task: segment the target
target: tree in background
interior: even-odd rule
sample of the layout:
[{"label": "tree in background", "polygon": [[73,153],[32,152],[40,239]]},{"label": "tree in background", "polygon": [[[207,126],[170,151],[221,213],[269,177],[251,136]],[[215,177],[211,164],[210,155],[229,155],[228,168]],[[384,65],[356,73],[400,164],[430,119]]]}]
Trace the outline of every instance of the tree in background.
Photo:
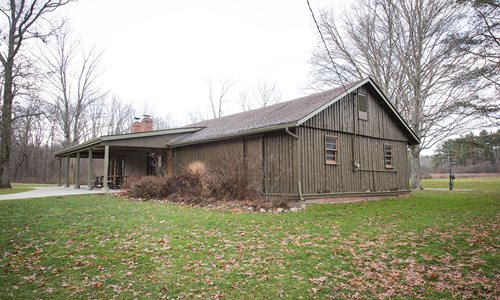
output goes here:
[{"label": "tree in background", "polygon": [[218,88],[215,88],[212,80],[208,80],[209,93],[208,97],[213,115],[213,118],[220,118],[223,114],[223,106],[226,101],[228,101],[226,98],[228,91],[237,83],[233,80],[219,80],[218,84]]},{"label": "tree in background", "polygon": [[259,106],[260,107],[264,107],[272,105],[279,103],[282,99],[281,93],[277,87],[276,81],[264,80],[260,80],[257,84],[257,88],[255,92],[255,97]]},{"label": "tree in background", "polygon": [[496,172],[500,166],[500,131],[488,133],[485,129],[477,135],[471,132],[461,137],[453,139],[449,139],[440,144],[432,158],[433,168],[436,170],[446,170],[448,167],[448,158],[451,157],[458,167],[464,170],[471,170],[477,172]]},{"label": "tree in background", "polygon": [[83,136],[91,134],[86,126],[89,119],[89,108],[95,103],[101,102],[107,93],[102,92],[98,83],[98,79],[101,74],[99,68],[100,57],[102,53],[93,48],[87,51],[80,46],[78,42],[74,40],[68,27],[63,25],[57,30],[55,30],[54,38],[43,51],[44,58],[43,62],[46,69],[46,81],[48,85],[46,92],[52,108],[51,112],[53,120],[57,125],[63,137],[62,144],[66,147],[80,142]]},{"label": "tree in background", "polygon": [[[500,55],[500,5],[498,1],[488,0],[458,0],[457,2],[462,6],[466,8],[467,19],[469,26],[464,30],[450,37],[450,41],[458,45],[458,51],[467,53],[468,62],[460,73],[458,83],[474,85],[482,81],[484,86],[490,88],[478,93],[474,96],[479,98],[485,103],[489,103],[488,99],[491,99],[492,95],[496,96],[496,102],[490,102],[490,105],[472,106],[477,114],[489,119],[493,123],[500,126],[500,119],[498,93],[500,89],[499,73]],[[471,105],[467,100],[462,103],[463,106]]]},{"label": "tree in background", "polygon": [[4,19],[2,27],[2,32],[0,40],[1,47],[0,54],[0,59],[3,69],[3,76],[2,105],[1,112],[2,116],[0,132],[1,145],[0,148],[0,188],[11,187],[10,180],[11,151],[12,139],[12,117],[16,94],[16,84],[22,79],[15,76],[15,71],[23,61],[21,59],[23,46],[29,40],[35,38],[39,38],[43,39],[53,33],[42,26],[41,22],[47,22],[46,16],[54,11],[59,7],[64,5],[70,2],[70,0],[49,0],[41,1],[33,0],[29,1],[25,0],[13,0],[7,1],[5,0],[0,3],[0,18]]},{"label": "tree in background", "polygon": [[[461,134],[474,127],[493,125],[485,119],[478,119],[477,116],[498,114],[498,95],[490,93],[490,97],[478,97],[482,93],[487,93],[492,87],[491,81],[478,76],[465,80],[463,69],[471,66],[471,54],[463,50],[453,37],[462,35],[470,19],[465,6],[446,0],[357,0],[352,10],[348,11],[342,20],[336,18],[331,10],[321,10],[318,24],[331,53],[320,47],[312,56],[314,85],[320,88],[333,86],[371,76],[410,124],[422,143],[411,147],[410,156],[412,175],[412,189],[420,188],[420,154],[423,149],[429,149],[451,135]],[[337,72],[332,64],[330,55],[337,64]],[[499,78],[497,72],[493,78]]]},{"label": "tree in background", "polygon": [[282,101],[282,95],[276,83],[278,82],[267,79],[258,81],[253,91],[250,94],[247,89],[240,90],[239,94],[238,103],[242,111],[247,111],[252,109],[264,107],[276,104]]}]

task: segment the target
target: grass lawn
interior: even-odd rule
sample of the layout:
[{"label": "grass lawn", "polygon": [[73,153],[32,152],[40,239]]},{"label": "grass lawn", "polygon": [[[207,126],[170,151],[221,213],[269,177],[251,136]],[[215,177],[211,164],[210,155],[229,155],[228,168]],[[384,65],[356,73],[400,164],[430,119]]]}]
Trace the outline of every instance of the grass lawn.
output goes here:
[{"label": "grass lawn", "polygon": [[0,195],[18,193],[30,191],[37,187],[46,187],[57,186],[54,184],[42,184],[22,183],[12,183],[12,188],[0,188]]},{"label": "grass lawn", "polygon": [[30,183],[12,183],[12,186],[15,187],[27,187],[31,188],[40,187],[54,187],[57,185],[55,184],[48,184]]},{"label": "grass lawn", "polygon": [[[462,178],[459,177],[454,180],[454,188],[461,189],[474,189],[481,190],[500,191],[500,177],[484,177]],[[449,188],[449,178],[440,178],[438,179],[426,179],[422,180],[422,184],[424,188]]]},{"label": "grass lawn", "polygon": [[14,184],[12,188],[0,188],[0,195],[11,194],[25,192],[30,191],[35,189],[31,187],[22,187],[14,186]]},{"label": "grass lawn", "polygon": [[0,299],[16,298],[183,298],[272,299],[280,297],[292,299],[329,298],[381,298],[388,297],[411,298],[419,297],[432,298],[500,298],[499,235],[500,194],[488,184],[477,184],[475,188],[485,188],[477,192],[447,192],[423,191],[415,193],[408,199],[376,201],[337,205],[312,205],[302,212],[277,215],[212,211],[148,202],[133,202],[107,196],[93,195],[0,202]]}]

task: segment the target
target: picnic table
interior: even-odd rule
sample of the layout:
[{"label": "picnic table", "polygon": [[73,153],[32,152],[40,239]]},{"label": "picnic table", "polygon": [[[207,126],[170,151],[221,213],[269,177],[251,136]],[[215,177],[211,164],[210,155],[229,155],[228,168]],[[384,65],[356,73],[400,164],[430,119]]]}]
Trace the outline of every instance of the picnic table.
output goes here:
[{"label": "picnic table", "polygon": [[[108,187],[112,189],[117,189],[122,187],[126,181],[127,177],[128,176],[118,175],[109,175],[107,179]],[[96,176],[94,184],[95,187],[104,187],[104,176]]]}]

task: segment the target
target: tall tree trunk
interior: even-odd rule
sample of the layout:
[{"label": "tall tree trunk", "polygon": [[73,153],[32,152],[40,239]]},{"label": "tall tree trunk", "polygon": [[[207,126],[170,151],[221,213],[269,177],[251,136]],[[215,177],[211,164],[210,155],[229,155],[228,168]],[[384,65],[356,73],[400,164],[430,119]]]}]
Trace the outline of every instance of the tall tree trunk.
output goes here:
[{"label": "tall tree trunk", "polygon": [[13,81],[13,62],[9,59],[4,67],[4,82],[2,114],[1,130],[0,139],[1,137],[0,156],[0,188],[11,188],[10,177],[10,154],[11,148],[12,126],[12,109],[13,95],[12,91]]},{"label": "tall tree trunk", "polygon": [[421,184],[420,178],[421,173],[420,166],[420,152],[421,150],[420,145],[413,145],[411,146],[410,147],[410,167],[411,175],[410,173],[411,189],[413,190],[422,189]]}]

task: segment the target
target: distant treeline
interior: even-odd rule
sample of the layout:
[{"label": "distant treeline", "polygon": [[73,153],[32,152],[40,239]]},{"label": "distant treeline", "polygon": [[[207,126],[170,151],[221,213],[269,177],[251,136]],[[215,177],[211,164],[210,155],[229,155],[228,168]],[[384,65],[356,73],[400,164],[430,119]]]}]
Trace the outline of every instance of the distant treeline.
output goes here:
[{"label": "distant treeline", "polygon": [[431,171],[439,173],[449,171],[449,156],[452,160],[454,173],[496,173],[500,172],[500,130],[493,132],[488,132],[484,130],[477,135],[472,132],[458,138],[446,140],[437,148],[435,153],[432,157],[432,162]]}]

